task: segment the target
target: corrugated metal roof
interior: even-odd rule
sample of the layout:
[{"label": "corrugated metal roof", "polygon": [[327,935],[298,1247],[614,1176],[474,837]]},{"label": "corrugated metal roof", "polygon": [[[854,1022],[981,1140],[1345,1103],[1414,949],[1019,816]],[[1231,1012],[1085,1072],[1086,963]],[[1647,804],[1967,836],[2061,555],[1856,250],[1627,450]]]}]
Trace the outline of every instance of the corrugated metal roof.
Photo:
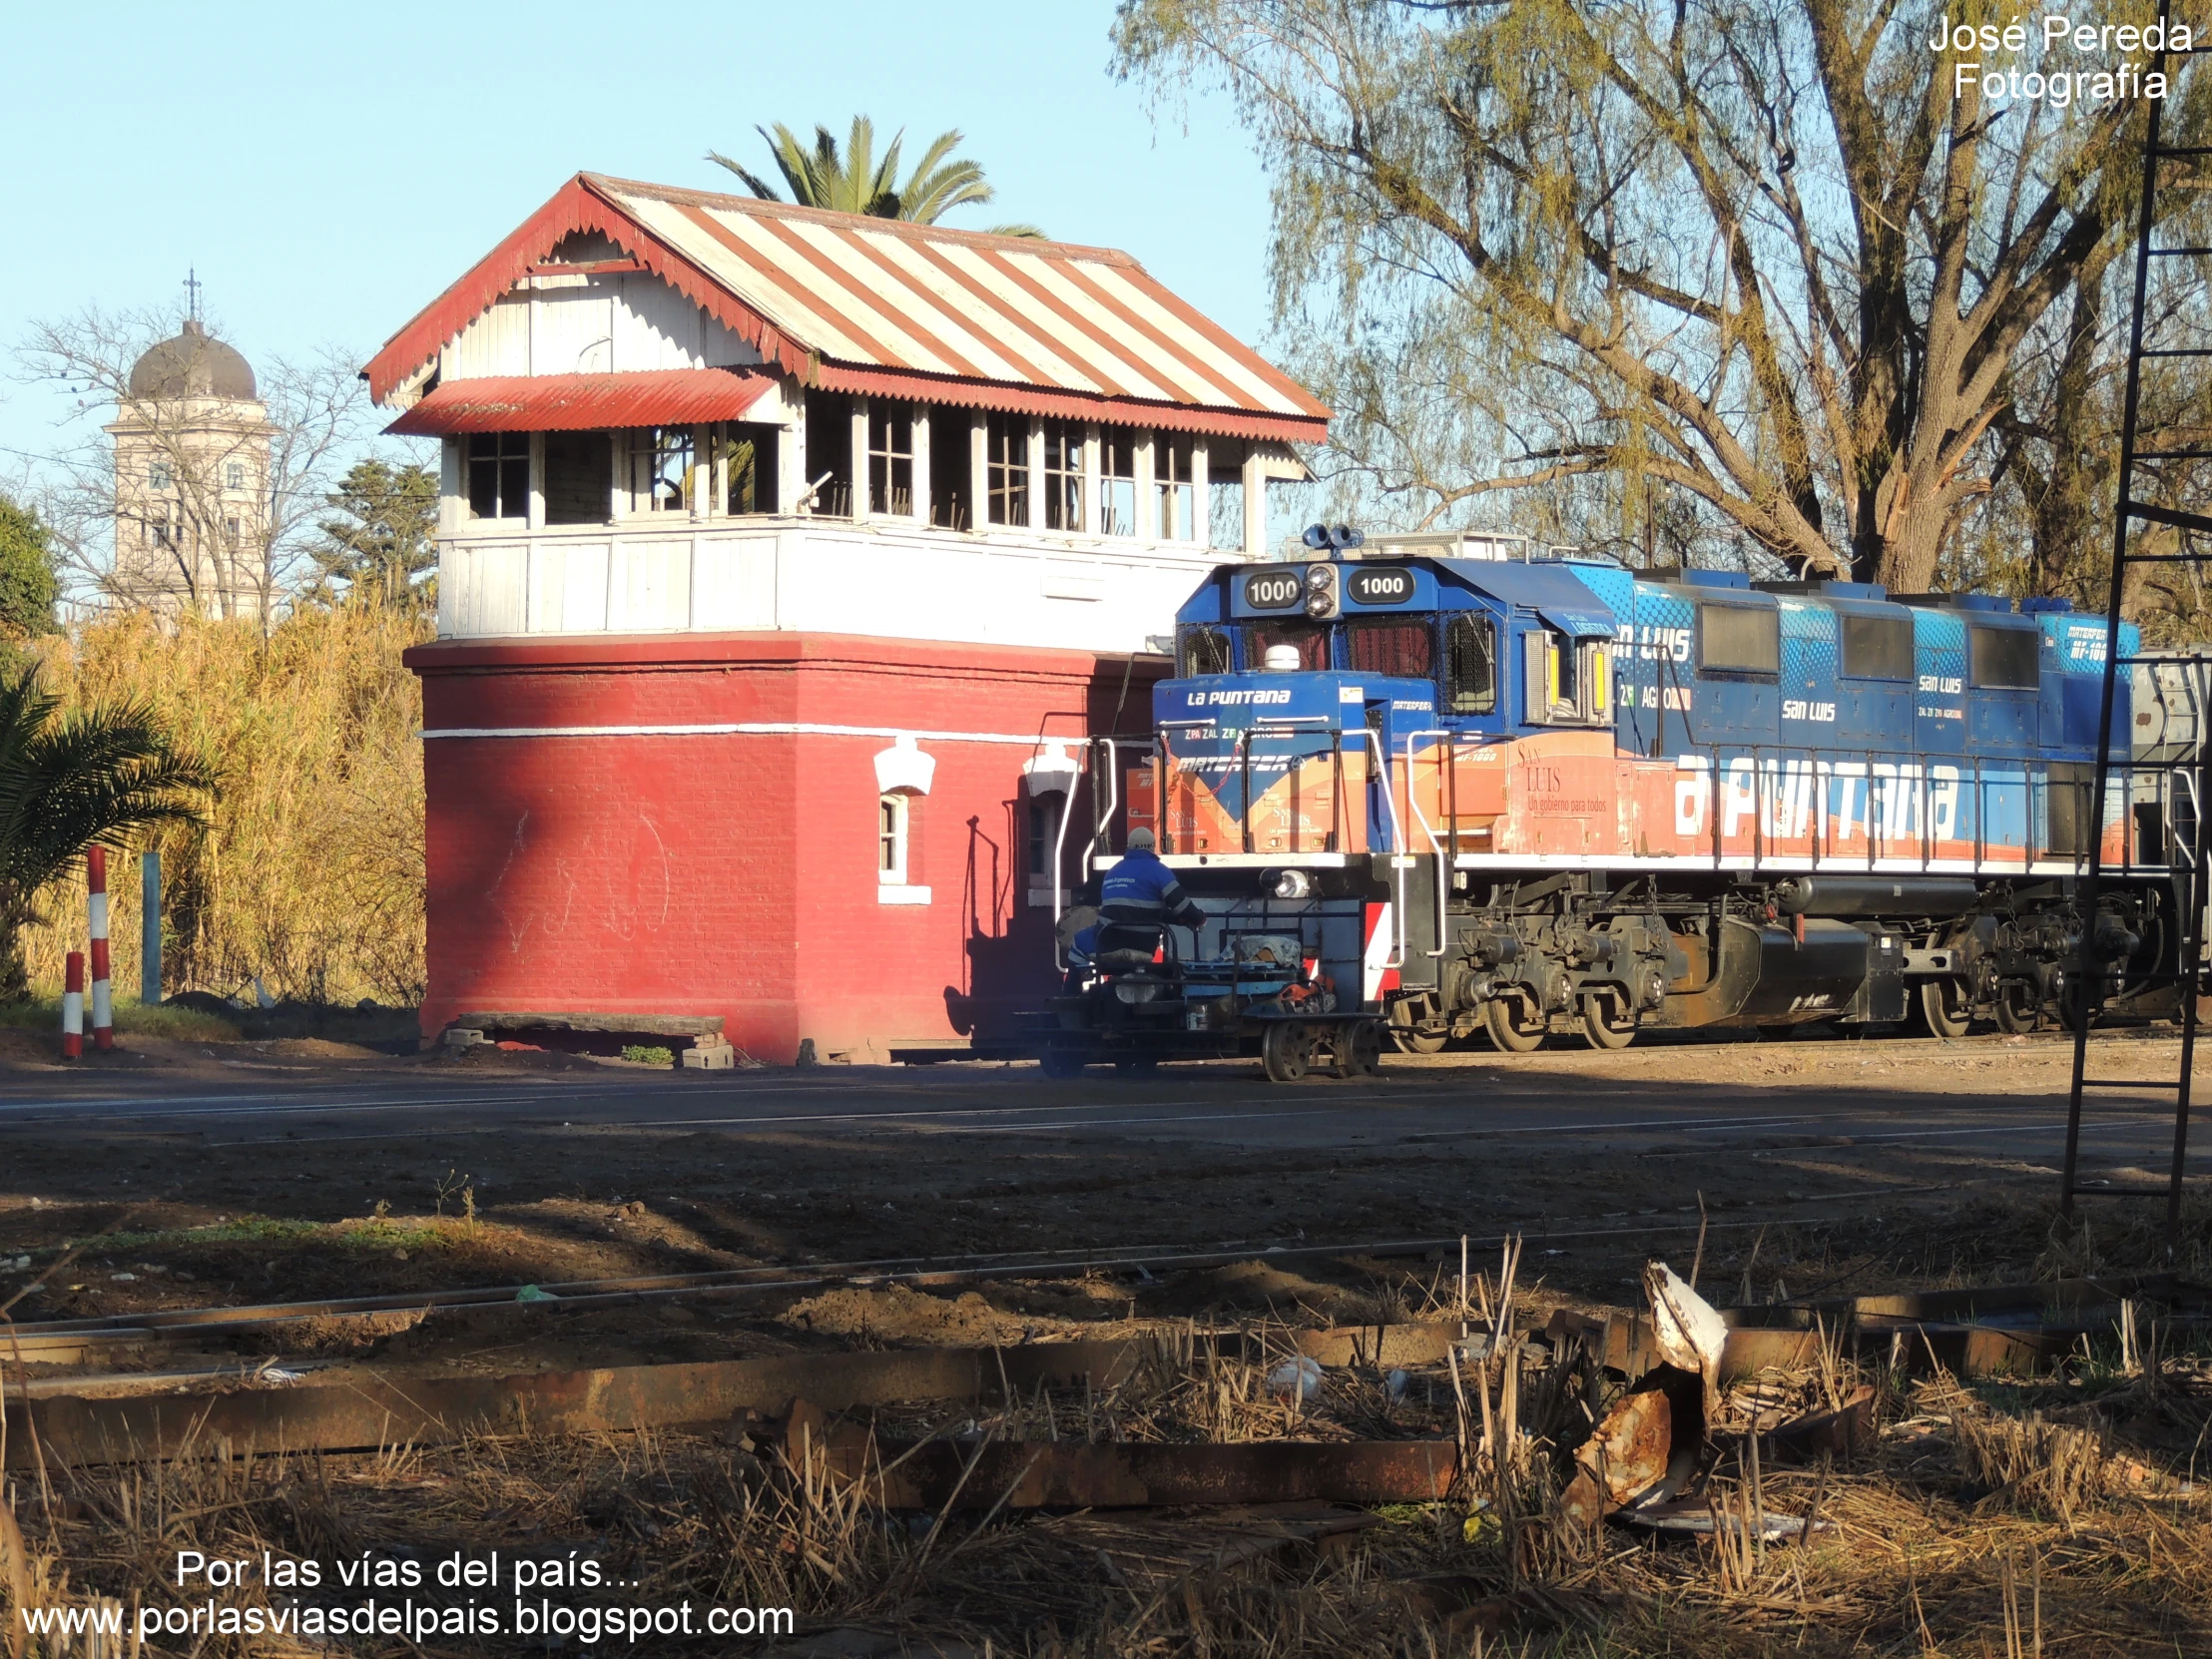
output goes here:
[{"label": "corrugated metal roof", "polygon": [[[583,174],[388,343],[367,368],[374,396],[384,399],[570,230],[598,229],[761,349],[766,358],[811,383],[833,383],[828,369],[898,376],[909,395],[941,401],[1020,407],[1019,400],[981,396],[984,387],[1076,398],[1097,418],[1310,439],[1325,435],[1329,411],[1300,385],[1154,280],[1134,259],[1119,252],[838,214]],[[1177,411],[1213,411],[1209,421],[1168,418]]]},{"label": "corrugated metal roof", "polygon": [[766,372],[721,368],[692,368],[633,372],[481,377],[447,382],[436,387],[386,429],[393,434],[431,436],[472,432],[588,429],[742,419],[776,384],[775,376]]}]

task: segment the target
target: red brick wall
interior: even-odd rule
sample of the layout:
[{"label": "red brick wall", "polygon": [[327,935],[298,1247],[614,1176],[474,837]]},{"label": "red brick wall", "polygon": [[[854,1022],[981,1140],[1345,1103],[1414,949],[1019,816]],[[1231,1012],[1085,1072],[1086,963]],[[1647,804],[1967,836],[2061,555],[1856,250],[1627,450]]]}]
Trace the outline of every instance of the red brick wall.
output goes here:
[{"label": "red brick wall", "polygon": [[[789,1062],[807,1037],[821,1055],[987,1029],[1044,989],[1050,969],[1049,910],[1028,907],[1020,765],[1034,752],[1022,746],[921,739],[936,765],[930,793],[913,805],[908,880],[932,888],[927,906],[877,902],[875,756],[892,738],[811,733],[438,738],[426,741],[429,989],[421,1015],[428,1036],[465,1011],[704,1013],[724,1015],[732,1038],[767,1061]],[[1159,659],[821,636],[755,633],[436,644],[408,653],[424,685],[426,729],[775,724],[1063,737],[1145,728]],[[1070,826],[1070,870],[1091,819],[1085,795]]]}]

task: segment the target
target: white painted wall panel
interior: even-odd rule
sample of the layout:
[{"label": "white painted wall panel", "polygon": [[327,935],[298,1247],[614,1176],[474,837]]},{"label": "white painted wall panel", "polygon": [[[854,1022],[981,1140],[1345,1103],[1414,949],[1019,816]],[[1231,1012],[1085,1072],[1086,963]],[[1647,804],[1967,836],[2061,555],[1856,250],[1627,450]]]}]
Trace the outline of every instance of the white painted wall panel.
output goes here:
[{"label": "white painted wall panel", "polygon": [[771,630],[778,626],[776,603],[777,536],[701,536],[692,567],[692,629],[703,631]]},{"label": "white painted wall panel", "polygon": [[470,322],[441,355],[441,378],[447,380],[530,373],[530,334],[529,295],[512,294],[501,297],[485,312]]},{"label": "white painted wall panel", "polygon": [[691,539],[615,542],[606,627],[611,632],[649,632],[682,630],[690,625]]},{"label": "white painted wall panel", "polygon": [[447,582],[451,580],[454,630],[459,637],[512,636],[525,632],[524,596],[527,572],[526,544],[513,542],[447,548],[440,565],[441,607]]},{"label": "white painted wall panel", "polygon": [[568,287],[539,292],[529,372],[539,375],[610,371],[614,365],[615,300],[608,291],[587,287]]},{"label": "white painted wall panel", "polygon": [[615,368],[625,372],[705,366],[704,314],[699,307],[657,277],[642,275],[620,276],[615,318]]},{"label": "white painted wall panel", "polygon": [[607,629],[607,605],[610,550],[608,542],[560,541],[538,541],[531,550],[529,631],[533,633],[586,633]]}]

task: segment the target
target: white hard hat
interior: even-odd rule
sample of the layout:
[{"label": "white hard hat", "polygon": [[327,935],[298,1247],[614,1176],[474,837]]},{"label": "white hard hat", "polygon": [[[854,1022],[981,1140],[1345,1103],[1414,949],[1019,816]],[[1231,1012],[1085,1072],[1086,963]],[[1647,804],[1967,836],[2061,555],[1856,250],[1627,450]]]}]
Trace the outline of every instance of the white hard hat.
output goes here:
[{"label": "white hard hat", "polygon": [[1127,837],[1127,848],[1132,851],[1137,850],[1152,850],[1156,844],[1153,832],[1147,829],[1139,828],[1131,830]]}]

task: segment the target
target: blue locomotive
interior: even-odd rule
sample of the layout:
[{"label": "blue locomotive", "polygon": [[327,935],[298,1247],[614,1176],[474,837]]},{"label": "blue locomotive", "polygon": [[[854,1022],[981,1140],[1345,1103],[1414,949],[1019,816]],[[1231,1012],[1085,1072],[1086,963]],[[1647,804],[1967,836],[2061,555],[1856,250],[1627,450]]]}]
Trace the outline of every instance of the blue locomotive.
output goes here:
[{"label": "blue locomotive", "polygon": [[[2137,631],[2050,601],[1898,594],[1849,582],[1759,583],[1725,571],[1636,572],[1502,538],[1465,536],[1320,548],[1310,561],[1220,567],[1178,612],[1175,676],[1156,687],[1151,744],[1117,747],[1111,788],[1213,919],[1199,955],[1232,956],[1237,935],[1297,936],[1348,1005],[1379,1010],[1399,1047],[1423,1052],[1477,1031],[1516,1051],[1568,1030],[1615,1048],[1643,1029],[1905,1021],[1955,1036],[1977,1015],[2023,1031],[2081,1006],[2164,1012],[2179,895],[2169,830],[2193,836],[2193,801],[2174,799],[2171,770],[2123,771],[2095,814],[2096,739],[2106,651],[2136,657]],[[2171,715],[2168,682],[2121,675],[2112,730],[2128,733],[2144,686],[2161,734],[2193,740],[2194,726]],[[2095,917],[2082,914],[2078,882],[2094,845],[2108,872]]]}]

